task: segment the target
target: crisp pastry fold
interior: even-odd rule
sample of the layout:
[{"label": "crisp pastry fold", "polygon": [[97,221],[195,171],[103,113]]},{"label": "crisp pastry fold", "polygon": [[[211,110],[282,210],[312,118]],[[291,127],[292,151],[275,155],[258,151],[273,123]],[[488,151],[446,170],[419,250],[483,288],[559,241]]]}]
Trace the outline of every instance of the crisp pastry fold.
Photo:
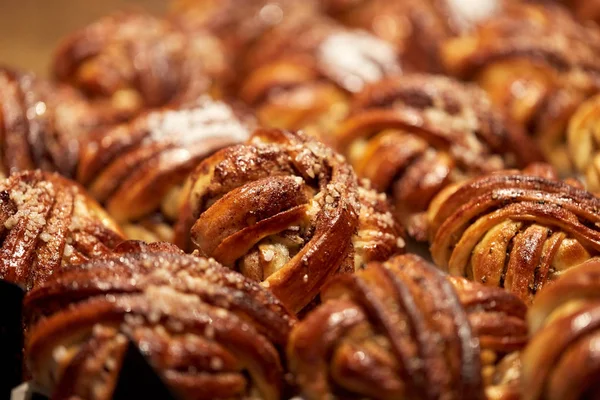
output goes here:
[{"label": "crisp pastry fold", "polygon": [[599,356],[598,352],[600,340],[600,259],[592,258],[567,272],[553,285],[539,295],[529,312],[527,317],[531,333],[531,340],[522,355],[522,400],[594,399],[600,395],[597,378],[600,371]]},{"label": "crisp pastry fold", "polygon": [[109,215],[78,185],[56,174],[43,172],[37,170],[14,174],[0,183],[0,278],[17,284],[28,290],[42,284],[67,265],[81,263],[93,258],[108,254],[123,238],[119,228]]},{"label": "crisp pastry fold", "polygon": [[377,0],[320,0],[325,12],[346,25],[351,27],[364,29],[393,44],[398,51],[405,69],[412,71],[442,72],[443,68],[439,54],[440,47],[444,41],[461,33],[470,31],[476,24],[501,12],[506,1],[496,0],[455,1],[447,0],[407,0],[399,1]]},{"label": "crisp pastry fold", "polygon": [[453,275],[463,276],[486,285],[503,287],[530,304],[539,291],[552,283],[565,271],[600,253],[600,199],[580,187],[543,176],[516,171],[509,171],[481,177],[446,189],[433,201],[429,211],[431,234],[431,253],[436,264]]},{"label": "crisp pastry fold", "polygon": [[484,390],[504,355],[523,347],[527,340],[527,327],[525,321],[526,306],[515,296],[496,288],[491,288],[459,278],[446,276],[434,266],[415,255],[401,255],[384,263],[374,262],[355,274],[335,277],[322,291],[323,304],[314,310],[292,330],[288,346],[289,366],[305,399],[341,398],[348,399],[485,399]]},{"label": "crisp pastry fold", "polygon": [[444,63],[450,73],[475,81],[487,91],[494,103],[498,105],[515,121],[523,126],[538,142],[545,155],[562,174],[570,174],[572,167],[566,150],[566,132],[568,121],[578,105],[588,97],[598,92],[600,85],[600,32],[597,26],[580,24],[568,11],[556,5],[513,4],[498,16],[483,23],[472,33],[447,41],[443,48]]},{"label": "crisp pastry fold", "polygon": [[531,162],[540,160],[541,156],[523,130],[508,121],[491,103],[485,92],[474,86],[436,75],[411,74],[400,77],[390,78],[368,86],[353,98],[351,113],[336,130],[332,140],[340,151],[346,155],[360,177],[370,179],[375,189],[389,194],[394,204],[399,219],[408,230],[409,235],[420,240],[426,240],[427,230],[424,213],[433,197],[449,184],[510,166],[524,166]]},{"label": "crisp pastry fold", "polygon": [[290,310],[298,312],[316,297],[325,281],[336,273],[353,271],[370,260],[383,260],[404,248],[404,241],[388,207],[385,195],[379,194],[359,183],[349,164],[331,149],[304,134],[278,130],[256,130],[246,144],[226,148],[205,159],[190,176],[183,191],[180,216],[176,226],[176,243],[183,248],[195,247],[204,256],[211,257],[255,280],[260,281],[281,299]]},{"label": "crisp pastry fold", "polygon": [[0,68],[0,174],[6,176],[13,172],[31,170],[37,168],[59,172],[62,176],[73,177],[78,160],[79,154],[79,141],[91,130],[109,122],[110,116],[104,113],[101,108],[94,107],[75,91],[65,85],[56,85],[29,73]]},{"label": "crisp pastry fold", "polygon": [[206,31],[188,32],[173,21],[159,18],[140,12],[120,12],[105,17],[66,37],[57,50],[54,61],[54,74],[59,81],[68,83],[79,89],[90,97],[110,108],[123,119],[128,119],[142,110],[195,99],[202,94],[211,93],[220,94],[219,85],[228,79],[227,54],[220,41]]},{"label": "crisp pastry fold", "polygon": [[225,103],[204,96],[195,101],[179,107],[167,107],[142,114],[131,121],[90,136],[82,143],[81,158],[78,170],[78,179],[98,201],[105,205],[108,211],[125,229],[130,238],[152,241],[160,240],[173,241],[172,225],[177,218],[179,193],[187,176],[201,160],[224,147],[245,141],[249,135],[248,126],[254,122],[243,111],[235,109]]},{"label": "crisp pastry fold", "polygon": [[66,268],[25,297],[25,310],[30,326],[26,344],[25,357],[34,381],[57,398],[111,399],[128,339],[136,344],[174,393],[183,399],[243,399],[253,397],[274,400],[280,399],[284,387],[282,354],[294,319],[271,293],[237,273],[212,260],[186,255],[176,248],[165,245],[140,246],[134,242],[113,257],[98,258],[82,265]]}]

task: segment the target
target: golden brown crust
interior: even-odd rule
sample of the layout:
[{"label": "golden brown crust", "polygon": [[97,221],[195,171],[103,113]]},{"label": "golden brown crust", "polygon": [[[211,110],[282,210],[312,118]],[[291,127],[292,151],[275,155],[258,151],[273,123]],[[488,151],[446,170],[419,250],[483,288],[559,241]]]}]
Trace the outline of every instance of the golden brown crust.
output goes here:
[{"label": "golden brown crust", "polygon": [[402,248],[404,244],[394,220],[387,208],[385,197],[360,186],[351,168],[344,159],[322,144],[302,134],[276,130],[256,130],[246,145],[233,146],[216,153],[202,162],[188,180],[182,196],[182,207],[176,229],[176,243],[188,249],[191,229],[191,240],[203,255],[213,257],[224,264],[237,269],[268,287],[294,312],[298,312],[316,297],[325,281],[334,274],[353,270],[371,259],[382,260]]},{"label": "golden brown crust", "polygon": [[537,292],[555,280],[564,271],[586,260],[600,252],[600,232],[597,225],[599,221],[600,199],[580,188],[555,180],[510,171],[482,177],[451,188],[440,194],[429,209],[431,252],[435,263],[453,275],[464,276],[487,285],[504,287],[530,304]]},{"label": "golden brown crust", "polygon": [[600,337],[600,259],[594,258],[567,272],[553,285],[539,295],[527,316],[532,335],[530,343],[523,354],[522,383],[524,400],[550,399],[549,400],[570,398],[575,399],[596,398],[600,392],[597,382],[600,366],[597,349]]},{"label": "golden brown crust", "polygon": [[117,257],[97,259],[83,265],[66,269],[30,294],[25,300],[25,311],[35,323],[31,328],[26,347],[26,359],[34,379],[57,398],[71,398],[108,399],[114,387],[127,337],[134,341],[173,390],[183,399],[244,398],[253,393],[265,399],[278,400],[283,387],[283,370],[279,350],[284,348],[294,319],[270,293],[251,281],[211,260],[190,256],[174,250],[149,249],[141,252],[126,252]]},{"label": "golden brown crust", "polygon": [[80,139],[91,130],[106,122],[101,110],[94,108],[73,90],[63,85],[54,85],[32,74],[0,68],[0,174],[7,176],[13,172],[39,168],[58,172],[67,177],[72,177],[78,161]]},{"label": "golden brown crust", "polygon": [[485,287],[459,278],[448,278],[431,265],[413,254],[396,257],[385,263],[372,263],[356,274],[337,277],[326,286],[322,293],[323,303],[293,329],[288,346],[289,365],[303,394],[307,399],[337,398],[412,399],[484,399],[484,379],[481,366],[488,363],[482,358],[483,351],[501,356],[524,345],[528,336],[524,319],[526,308],[517,298],[498,289]]},{"label": "golden brown crust", "polygon": [[534,5],[519,4],[509,7],[505,13],[483,24],[472,34],[450,40],[445,44],[443,53],[445,65],[452,74],[475,80],[487,91],[494,102],[505,110],[508,115],[528,130],[539,142],[543,152],[562,173],[569,172],[571,168],[566,152],[565,134],[568,121],[577,106],[582,100],[598,91],[600,87],[600,65],[598,61],[600,53],[600,32],[596,26],[583,26],[565,10],[555,5]]},{"label": "golden brown crust", "polygon": [[600,131],[598,128],[600,125],[600,96],[596,95],[581,104],[571,118],[569,122],[567,134],[569,155],[577,172],[581,174],[585,181],[587,189],[595,193],[600,193],[600,154],[599,150],[600,138]]},{"label": "golden brown crust", "polygon": [[77,264],[110,252],[123,238],[117,225],[106,213],[80,186],[56,174],[37,171],[30,171],[13,175],[0,183],[0,278],[20,285],[27,289],[40,285],[67,264]]},{"label": "golden brown crust", "polygon": [[351,115],[337,128],[333,140],[341,151],[346,154],[359,176],[370,179],[375,189],[390,194],[399,218],[408,229],[409,235],[424,241],[427,233],[426,222],[423,214],[432,198],[443,188],[452,183],[511,165],[526,165],[541,158],[527,136],[519,129],[508,123],[498,111],[494,109],[485,93],[479,89],[442,76],[413,74],[401,77],[386,79],[367,87],[354,98]]},{"label": "golden brown crust", "polygon": [[81,158],[78,173],[78,180],[87,187],[95,198],[106,206],[107,210],[117,221],[126,225],[128,234],[137,239],[147,239],[139,236],[144,233],[154,240],[156,236],[164,240],[173,240],[171,227],[177,216],[178,194],[187,176],[201,160],[224,147],[245,141],[249,134],[247,126],[251,121],[233,110],[228,104],[203,97],[182,107],[160,109],[139,116],[127,123],[89,137],[82,145]]},{"label": "golden brown crust", "polygon": [[126,119],[147,108],[162,106],[169,103],[193,99],[212,90],[218,92],[214,81],[227,80],[226,54],[220,42],[208,33],[199,31],[189,34],[171,21],[154,17],[148,14],[132,12],[121,12],[103,18],[64,39],[55,56],[54,73],[57,78],[78,88],[88,95],[102,101]]}]

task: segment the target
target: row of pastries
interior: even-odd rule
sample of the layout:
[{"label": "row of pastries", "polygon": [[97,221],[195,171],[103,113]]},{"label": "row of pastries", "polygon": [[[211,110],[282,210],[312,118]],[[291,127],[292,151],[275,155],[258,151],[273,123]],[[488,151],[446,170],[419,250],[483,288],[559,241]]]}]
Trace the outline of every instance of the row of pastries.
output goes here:
[{"label": "row of pastries", "polygon": [[0,279],[23,287],[24,376],[51,399],[112,399],[129,342],[135,344],[177,399],[397,399],[582,400],[600,397],[600,197],[600,26],[600,1],[438,0],[175,0],[166,16],[156,16],[140,11],[115,12],[71,34],[56,49],[49,79],[3,66],[0,72]]}]

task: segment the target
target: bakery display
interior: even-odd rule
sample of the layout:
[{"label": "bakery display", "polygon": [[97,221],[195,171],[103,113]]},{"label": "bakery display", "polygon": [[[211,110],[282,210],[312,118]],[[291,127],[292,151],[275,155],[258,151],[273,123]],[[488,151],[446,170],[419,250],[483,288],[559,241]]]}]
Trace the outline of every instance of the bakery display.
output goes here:
[{"label": "bakery display", "polygon": [[15,283],[28,290],[43,283],[67,265],[78,264],[110,253],[113,247],[124,239],[120,229],[107,213],[78,185],[56,174],[37,171],[29,171],[16,174],[0,182],[0,279]]},{"label": "bakery display", "polygon": [[554,281],[567,270],[600,253],[600,233],[597,225],[600,220],[600,199],[579,187],[554,179],[542,169],[537,171],[507,171],[481,177],[446,189],[433,202],[429,210],[431,253],[436,264],[453,275],[463,276],[486,285],[503,287],[518,296],[527,303],[531,303],[536,293]]},{"label": "bakery display", "polygon": [[25,300],[25,313],[32,321],[25,349],[26,362],[35,380],[55,398],[110,399],[120,367],[120,361],[129,340],[137,344],[165,381],[181,399],[247,398],[250,394],[267,400],[280,398],[284,383],[281,353],[287,342],[288,332],[294,321],[272,294],[251,281],[211,260],[186,255],[177,250],[153,249],[138,251],[135,247],[114,257],[95,259],[86,264],[65,269],[30,293]]},{"label": "bakery display", "polygon": [[78,181],[85,185],[96,199],[106,206],[107,210],[123,227],[130,238],[154,241],[159,240],[173,241],[172,227],[178,216],[178,196],[185,179],[201,160],[220,149],[246,140],[249,135],[249,129],[254,121],[241,110],[236,110],[225,102],[213,100],[207,97],[201,97],[195,101],[176,107],[167,107],[142,114],[131,121],[88,136],[83,142],[77,177]]},{"label": "bakery display", "polygon": [[298,312],[316,297],[325,281],[335,274],[353,271],[371,260],[383,260],[404,248],[404,242],[386,203],[385,196],[377,194],[360,184],[351,168],[342,157],[321,143],[301,133],[263,129],[254,132],[247,144],[227,148],[204,160],[190,176],[183,193],[180,216],[176,229],[176,243],[187,249],[189,240],[201,254],[241,271],[245,276],[264,283],[291,311]]},{"label": "bakery display", "polygon": [[141,397],[162,399],[329,400],[582,400],[599,398],[596,328],[598,280],[600,273],[600,122],[600,34],[594,1],[516,0],[173,0],[162,15],[132,9],[81,18],[80,28],[58,43],[47,77],[8,66],[0,68],[0,283],[4,313],[0,313],[0,345],[1,397],[18,384],[10,400],[43,399],[103,400]]},{"label": "bakery display", "polygon": [[353,166],[359,176],[369,179],[376,190],[390,194],[399,220],[406,226],[410,235],[420,240],[425,240],[427,235],[427,222],[424,214],[433,197],[446,186],[465,179],[516,165],[524,166],[541,158],[532,142],[522,130],[507,121],[501,113],[492,106],[490,100],[482,90],[472,85],[466,85],[447,77],[432,75],[410,74],[404,76],[385,79],[368,86],[353,98],[350,115],[338,126],[332,140]]},{"label": "bakery display", "polygon": [[600,282],[600,259],[593,258],[566,272],[556,283],[541,294],[528,314],[528,323],[531,330],[531,340],[523,354],[522,361],[522,384],[528,389],[523,392],[523,400],[556,399],[580,399],[597,397],[599,393],[596,378],[598,373],[597,348],[599,330],[598,311],[600,306],[598,286]]},{"label": "bakery display", "polygon": [[566,148],[566,131],[569,120],[578,105],[588,97],[598,92],[600,80],[599,46],[600,32],[596,25],[582,25],[566,10],[557,5],[543,5],[515,4],[499,15],[483,23],[472,33],[448,40],[443,46],[442,55],[447,70],[454,75],[475,81],[487,91],[493,102],[503,108],[510,117],[525,128],[538,141],[540,148],[546,156],[561,173],[568,174],[573,170]]},{"label": "bakery display", "polygon": [[323,303],[293,329],[288,346],[289,363],[303,396],[307,399],[338,398],[409,399],[485,399],[485,389],[497,363],[508,353],[519,349],[527,342],[527,329],[525,321],[526,306],[515,296],[496,288],[491,288],[459,278],[448,277],[416,255],[402,255],[383,263],[375,262],[353,275],[344,275],[332,280],[322,292]]}]

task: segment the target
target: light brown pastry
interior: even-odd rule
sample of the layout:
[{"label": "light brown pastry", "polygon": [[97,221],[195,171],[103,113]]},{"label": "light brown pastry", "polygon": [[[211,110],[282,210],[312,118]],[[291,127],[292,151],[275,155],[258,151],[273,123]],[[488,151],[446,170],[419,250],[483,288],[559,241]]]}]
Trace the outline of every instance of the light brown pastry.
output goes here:
[{"label": "light brown pastry", "polygon": [[200,161],[223,147],[245,141],[249,137],[248,125],[252,123],[251,119],[224,102],[212,100],[202,96],[199,100],[177,108],[169,107],[145,113],[126,123],[89,137],[82,145],[81,157],[77,178],[99,202],[105,205],[108,211],[125,229],[130,238],[152,241],[160,240],[173,241],[172,225],[177,218],[179,193],[185,179]]},{"label": "light brown pastry", "polygon": [[220,41],[206,31],[187,32],[171,20],[158,18],[141,12],[120,12],[105,17],[66,37],[57,50],[54,61],[54,74],[58,80],[71,84],[99,102],[103,102],[125,120],[145,109],[193,99],[210,92],[220,93],[219,84],[228,79],[228,56]]},{"label": "light brown pastry", "polygon": [[527,318],[531,334],[531,341],[523,353],[522,362],[522,400],[561,400],[568,399],[581,400],[598,398],[600,391],[597,378],[599,373],[600,313],[600,259],[593,258],[568,271],[553,285],[540,294],[528,314]]},{"label": "light brown pastry", "polygon": [[123,239],[120,229],[106,212],[78,185],[56,174],[43,172],[37,170],[15,174],[0,182],[0,279],[15,283],[28,290],[42,284],[68,264],[78,264],[106,254]]},{"label": "light brown pastry", "polygon": [[101,126],[111,118],[100,109],[94,107],[72,89],[64,85],[55,85],[31,73],[15,71],[0,67],[0,175],[6,176],[13,172],[37,169],[56,171],[65,176],[72,177],[75,171],[79,154],[79,141],[91,130]]},{"label": "light brown pastry", "polygon": [[568,121],[578,105],[588,97],[598,92],[600,88],[600,32],[597,26],[583,26],[566,10],[557,5],[539,5],[517,4],[507,8],[506,12],[484,23],[472,33],[448,41],[443,48],[444,63],[449,72],[462,78],[474,80],[486,90],[494,103],[500,107],[515,121],[523,126],[536,139],[545,155],[562,174],[570,174],[572,167],[566,149],[566,132]]},{"label": "light brown pastry", "polygon": [[187,249],[191,244],[204,256],[211,257],[257,281],[262,281],[292,312],[298,312],[316,297],[325,281],[337,273],[354,271],[370,260],[383,260],[403,249],[404,242],[387,204],[385,196],[360,185],[350,166],[343,158],[321,143],[303,134],[277,130],[256,130],[246,144],[227,148],[204,160],[191,175],[184,188],[181,212],[176,228],[176,243]]},{"label": "light brown pastry", "polygon": [[463,276],[486,285],[503,287],[529,304],[538,292],[548,286],[567,270],[600,253],[600,199],[577,186],[546,177],[532,175],[528,172],[508,171],[481,177],[447,189],[433,201],[429,211],[431,234],[431,253],[436,264],[453,275]]},{"label": "light brown pastry", "polygon": [[600,155],[598,147],[600,143],[600,95],[596,95],[581,104],[571,118],[569,122],[567,134],[569,155],[576,170],[584,179],[587,189],[595,193],[600,193]]},{"label": "light brown pastry", "polygon": [[414,255],[402,255],[383,263],[374,262],[355,274],[336,277],[322,290],[323,303],[292,329],[288,347],[289,365],[303,396],[307,399],[445,399],[485,399],[484,388],[493,382],[492,377],[503,356],[512,351],[520,349],[527,341],[527,329],[525,321],[526,306],[516,297],[499,289],[491,288],[459,278],[446,276],[432,265]]},{"label": "light brown pastry", "polygon": [[273,400],[281,399],[284,383],[281,353],[285,347],[294,319],[274,296],[257,284],[211,260],[191,256],[166,245],[149,247],[132,244],[113,257],[95,259],[83,265],[66,268],[27,296],[25,303],[25,312],[31,322],[25,353],[26,360],[34,381],[55,398],[110,399],[120,370],[128,338],[134,342],[179,399],[246,399],[252,397]]},{"label": "light brown pastry", "polygon": [[499,13],[507,1],[499,0],[404,0],[400,1],[378,0],[319,0],[325,11],[338,20],[351,27],[364,29],[393,44],[398,51],[405,70],[413,71],[442,72],[443,67],[439,54],[439,47],[446,40],[461,33],[468,32],[478,23]]},{"label": "light brown pastry", "polygon": [[332,140],[341,152],[346,155],[360,177],[370,179],[375,189],[389,194],[395,207],[398,218],[408,230],[409,235],[419,240],[427,240],[427,224],[425,212],[433,197],[449,184],[510,166],[524,166],[541,158],[533,143],[522,130],[509,123],[491,103],[485,92],[472,85],[461,83],[450,78],[433,75],[411,74],[400,77],[386,79],[368,86],[353,98],[351,114],[336,130]]}]

